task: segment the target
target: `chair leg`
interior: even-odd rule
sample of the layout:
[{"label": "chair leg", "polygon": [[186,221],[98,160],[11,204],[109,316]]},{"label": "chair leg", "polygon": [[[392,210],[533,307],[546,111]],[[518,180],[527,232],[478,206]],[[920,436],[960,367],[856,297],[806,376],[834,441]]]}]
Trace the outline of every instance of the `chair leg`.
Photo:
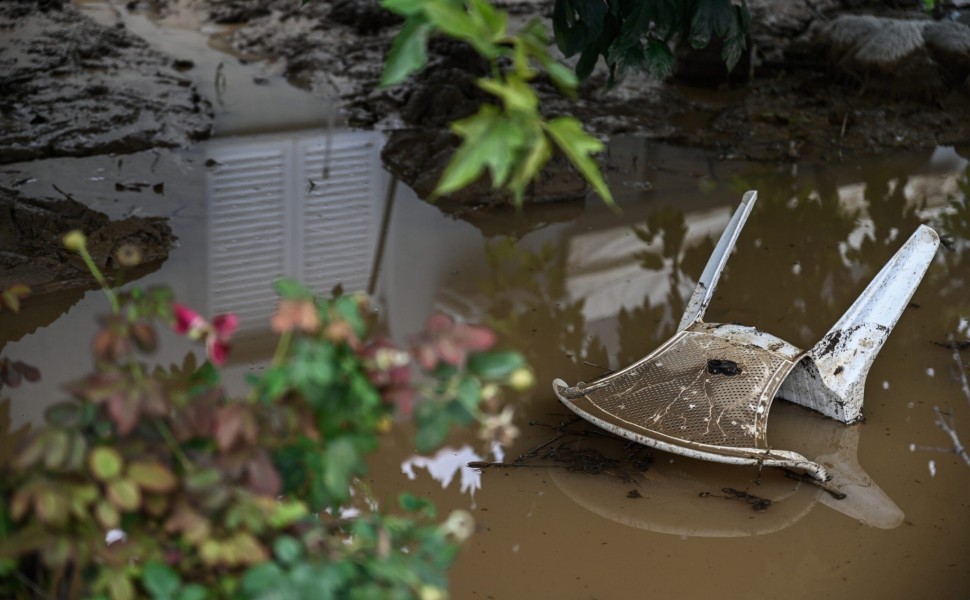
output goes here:
[{"label": "chair leg", "polygon": [[781,397],[845,423],[861,421],[865,381],[872,363],[897,322],[923,277],[937,250],[939,243],[938,233],[923,224],[882,269],[848,310],[824,337],[807,354],[787,378],[778,393]]},{"label": "chair leg", "polygon": [[677,332],[682,331],[694,323],[701,320],[713,296],[717,283],[739,235],[757,199],[757,191],[747,191],[743,197],[742,201],[719,240],[697,284],[678,327]]}]

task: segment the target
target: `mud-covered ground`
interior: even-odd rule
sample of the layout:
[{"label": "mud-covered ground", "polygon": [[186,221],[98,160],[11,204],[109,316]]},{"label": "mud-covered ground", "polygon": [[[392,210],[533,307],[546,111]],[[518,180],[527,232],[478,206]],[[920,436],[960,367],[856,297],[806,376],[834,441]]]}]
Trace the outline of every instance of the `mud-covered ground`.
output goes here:
[{"label": "mud-covered ground", "polygon": [[[729,76],[715,52],[678,51],[675,76],[663,83],[645,75],[633,76],[611,90],[603,68],[582,85],[577,101],[560,96],[551,85],[538,84],[546,113],[574,115],[601,137],[625,133],[716,151],[718,156],[776,162],[824,161],[893,150],[968,144],[970,137],[970,12],[962,9],[964,2],[942,3],[936,21],[915,7],[901,8],[853,0],[752,0],[751,55]],[[473,113],[487,97],[474,82],[487,68],[468,47],[445,39],[431,40],[428,68],[402,85],[388,89],[377,86],[383,59],[400,21],[379,8],[377,0],[312,0],[302,8],[293,0],[140,0],[133,6],[163,15],[172,11],[193,10],[216,22],[238,24],[232,43],[239,52],[282,60],[287,76],[294,82],[317,92],[339,96],[349,124],[393,131],[384,155],[386,164],[421,194],[428,194],[456,140],[447,131],[448,122]],[[499,1],[518,24],[537,17],[550,20],[551,2]],[[551,186],[541,183],[529,192],[533,199],[560,199],[578,195],[575,185]],[[496,199],[484,184],[464,195],[463,200],[487,203]],[[877,10],[879,21],[860,20],[856,15]]]},{"label": "mud-covered ground", "polygon": [[191,78],[183,72],[192,65],[182,64],[149,47],[147,43],[124,29],[100,26],[69,4],[54,0],[3,0],[0,7],[0,163],[64,156],[81,156],[106,153],[128,153],[155,147],[178,147],[208,136],[212,123],[211,106],[197,93]]},{"label": "mud-covered ground", "polygon": [[[614,89],[607,89],[605,72],[597,72],[583,86],[578,102],[558,96],[551,86],[544,87],[544,105],[550,113],[574,113],[598,134],[639,133],[662,140],[721,150],[722,155],[780,162],[801,158],[830,159],[849,153],[874,153],[890,149],[962,144],[970,140],[970,30],[961,20],[970,21],[956,6],[941,18],[967,33],[950,54],[939,55],[917,39],[912,48],[894,40],[858,39],[857,46],[889,44],[883,53],[904,55],[877,65],[850,56],[862,53],[829,30],[839,15],[873,8],[874,4],[832,0],[752,1],[752,78],[748,82],[741,66],[730,82],[716,58],[704,53],[679,53],[678,76],[664,84],[645,76],[633,77]],[[192,4],[213,19],[242,24],[232,41],[239,50],[284,60],[289,78],[316,90],[341,95],[351,124],[392,128],[436,128],[472,112],[485,97],[473,83],[484,67],[471,51],[446,40],[432,41],[429,68],[402,86],[384,90],[377,86],[383,56],[396,30],[396,20],[378,8],[377,0],[313,0],[302,8],[290,0],[199,0]],[[518,22],[549,15],[552,3],[502,2]],[[930,17],[915,9],[916,2],[911,10],[882,9],[881,17],[930,23]],[[158,0],[152,4],[163,12],[185,0]],[[887,19],[877,25],[890,31],[897,21]]]}]

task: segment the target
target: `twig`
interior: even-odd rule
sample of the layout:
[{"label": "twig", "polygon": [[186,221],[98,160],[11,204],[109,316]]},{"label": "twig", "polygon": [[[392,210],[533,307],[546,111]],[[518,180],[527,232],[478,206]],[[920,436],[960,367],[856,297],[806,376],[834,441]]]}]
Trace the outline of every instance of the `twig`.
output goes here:
[{"label": "twig", "polygon": [[962,457],[965,463],[970,467],[970,458],[955,429],[955,422],[952,413],[946,413],[937,406],[934,406],[934,411],[937,416],[936,423],[950,438],[953,446],[951,451]]}]

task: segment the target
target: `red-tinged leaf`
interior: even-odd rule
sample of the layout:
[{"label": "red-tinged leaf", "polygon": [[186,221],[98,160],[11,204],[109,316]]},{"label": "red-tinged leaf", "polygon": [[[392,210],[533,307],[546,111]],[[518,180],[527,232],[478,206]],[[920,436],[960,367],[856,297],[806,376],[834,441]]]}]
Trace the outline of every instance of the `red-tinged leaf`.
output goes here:
[{"label": "red-tinged leaf", "polygon": [[40,380],[41,376],[40,370],[33,366],[27,364],[21,361],[17,361],[13,363],[13,367],[29,382],[36,382]]},{"label": "red-tinged leaf", "polygon": [[103,499],[95,506],[94,515],[96,519],[103,529],[108,530],[119,528],[120,523],[120,514],[113,504]]},{"label": "red-tinged leaf", "polygon": [[130,463],[126,473],[126,478],[132,481],[145,491],[163,494],[172,492],[177,488],[178,480],[169,468],[158,462],[139,462]]},{"label": "red-tinged leaf", "polygon": [[243,427],[243,417],[242,412],[243,406],[238,404],[233,404],[221,408],[216,412],[214,436],[219,450],[224,453],[230,450],[235,444],[237,439],[241,435]]},{"label": "red-tinged leaf", "polygon": [[117,394],[110,399],[108,403],[108,411],[117,428],[119,435],[126,436],[134,429],[138,422],[139,412],[139,405],[137,397],[130,397],[135,394]]},{"label": "red-tinged leaf", "polygon": [[28,488],[23,488],[16,491],[11,498],[9,506],[11,518],[15,521],[20,521],[26,514],[31,504],[32,495]]},{"label": "red-tinged leaf", "polygon": [[486,327],[467,325],[458,325],[453,335],[458,344],[470,351],[482,351],[487,350],[493,346],[496,342],[496,335],[492,330]]},{"label": "red-tinged leaf", "polygon": [[88,456],[88,466],[92,474],[100,481],[105,482],[112,480],[120,476],[124,465],[124,460],[118,451],[112,448],[104,446],[100,446],[93,449]]},{"label": "red-tinged leaf", "polygon": [[247,486],[255,493],[267,496],[274,497],[279,495],[282,485],[282,481],[280,476],[265,450],[260,449],[253,454],[247,464]]},{"label": "red-tinged leaf", "polygon": [[444,333],[451,329],[454,325],[454,319],[448,315],[441,313],[435,313],[430,317],[426,326],[427,332],[433,335]]},{"label": "red-tinged leaf", "polygon": [[40,461],[46,452],[46,431],[44,432],[32,435],[28,439],[22,449],[13,460],[13,464],[14,468],[20,471],[27,471],[34,467],[34,465]]},{"label": "red-tinged leaf", "polygon": [[141,494],[139,488],[134,482],[127,479],[117,479],[107,484],[107,498],[114,506],[121,510],[130,512],[138,509],[141,503]]},{"label": "red-tinged leaf", "polygon": [[440,360],[452,365],[457,366],[461,365],[465,359],[465,351],[455,343],[455,341],[449,337],[444,337],[439,339],[435,345],[435,349]]}]

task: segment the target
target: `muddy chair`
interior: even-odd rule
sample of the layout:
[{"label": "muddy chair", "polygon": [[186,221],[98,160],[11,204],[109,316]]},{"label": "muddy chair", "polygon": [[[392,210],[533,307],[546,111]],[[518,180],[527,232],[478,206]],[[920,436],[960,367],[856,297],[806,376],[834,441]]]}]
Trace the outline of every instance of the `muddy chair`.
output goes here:
[{"label": "muddy chair", "polygon": [[806,352],[779,338],[746,325],[705,323],[702,319],[714,293],[720,275],[758,195],[749,190],[722,235],[699,280],[674,336],[640,361],[590,383],[580,383],[572,388],[558,378],[552,385],[557,396],[570,409],[589,422],[638,443],[690,457],[725,463],[781,467],[807,473],[819,480],[830,479],[824,467],[795,452],[772,448],[767,443],[766,426],[773,399],[777,396],[847,424],[862,420],[863,393],[868,370],[921,280],[939,245],[938,234],[928,226],[920,226],[826,335]]}]

